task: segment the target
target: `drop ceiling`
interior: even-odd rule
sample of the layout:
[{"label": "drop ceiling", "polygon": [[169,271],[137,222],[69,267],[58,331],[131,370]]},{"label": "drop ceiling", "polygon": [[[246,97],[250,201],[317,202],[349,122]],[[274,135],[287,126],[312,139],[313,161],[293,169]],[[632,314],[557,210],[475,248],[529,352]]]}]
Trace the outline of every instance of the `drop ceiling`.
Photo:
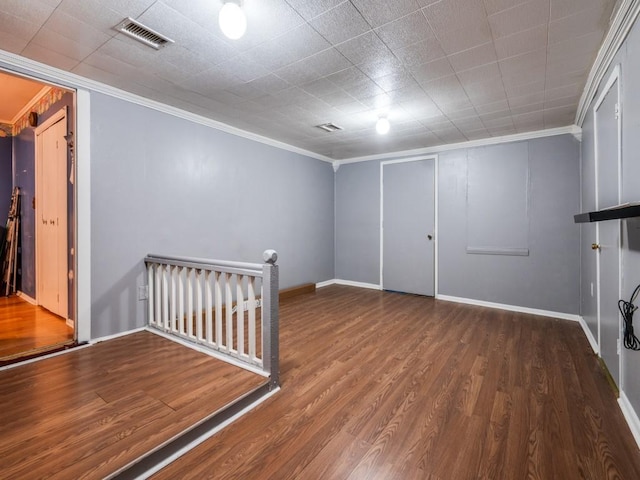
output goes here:
[{"label": "drop ceiling", "polygon": [[[248,26],[246,36],[236,41],[225,38],[216,23],[222,0],[1,0],[0,5],[0,49],[269,138],[337,160],[428,147],[571,125],[590,69],[609,26],[616,0],[243,0]],[[176,42],[158,50],[149,48],[112,29],[129,16]],[[380,115],[387,116],[392,124],[390,133],[382,137],[375,132],[375,122]],[[343,128],[330,134],[314,126],[329,122]]]},{"label": "drop ceiling", "polygon": [[36,97],[46,88],[43,84],[0,72],[0,123],[9,124],[15,123],[25,106],[31,102]]}]

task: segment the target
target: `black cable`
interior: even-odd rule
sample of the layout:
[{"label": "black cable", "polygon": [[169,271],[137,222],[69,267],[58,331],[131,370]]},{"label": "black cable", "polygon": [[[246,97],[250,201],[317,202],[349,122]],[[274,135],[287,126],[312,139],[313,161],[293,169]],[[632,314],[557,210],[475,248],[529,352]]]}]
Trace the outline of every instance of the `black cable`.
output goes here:
[{"label": "black cable", "polygon": [[638,285],[633,292],[629,301],[619,300],[618,306],[624,321],[624,344],[625,348],[633,350],[640,350],[640,340],[635,336],[632,322],[633,318],[633,313],[639,308],[633,304],[640,291],[640,285]]}]

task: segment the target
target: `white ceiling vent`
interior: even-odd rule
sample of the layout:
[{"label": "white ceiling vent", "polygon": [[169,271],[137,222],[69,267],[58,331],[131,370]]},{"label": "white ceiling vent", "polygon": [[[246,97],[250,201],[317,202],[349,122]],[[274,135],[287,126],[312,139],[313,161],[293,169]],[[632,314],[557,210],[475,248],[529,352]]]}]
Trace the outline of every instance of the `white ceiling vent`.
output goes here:
[{"label": "white ceiling vent", "polygon": [[332,123],[326,123],[324,124],[316,125],[316,127],[325,131],[331,133],[338,131],[343,130],[343,128]]},{"label": "white ceiling vent", "polygon": [[157,50],[169,43],[174,43],[173,40],[155,31],[135,20],[129,17],[128,17],[115,27],[115,30],[119,31],[126,35],[139,41]]}]

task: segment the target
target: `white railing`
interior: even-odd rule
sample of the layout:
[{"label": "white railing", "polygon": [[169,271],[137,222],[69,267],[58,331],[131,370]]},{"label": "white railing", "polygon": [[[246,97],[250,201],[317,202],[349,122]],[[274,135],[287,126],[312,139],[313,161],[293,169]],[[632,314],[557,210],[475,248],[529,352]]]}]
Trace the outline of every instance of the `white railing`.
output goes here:
[{"label": "white railing", "polygon": [[145,258],[148,280],[148,326],[216,352],[241,363],[255,367],[270,376],[272,385],[278,386],[278,356],[279,352],[278,331],[278,279],[277,252],[268,249],[263,256],[265,264],[257,264],[192,258],[149,255]]}]

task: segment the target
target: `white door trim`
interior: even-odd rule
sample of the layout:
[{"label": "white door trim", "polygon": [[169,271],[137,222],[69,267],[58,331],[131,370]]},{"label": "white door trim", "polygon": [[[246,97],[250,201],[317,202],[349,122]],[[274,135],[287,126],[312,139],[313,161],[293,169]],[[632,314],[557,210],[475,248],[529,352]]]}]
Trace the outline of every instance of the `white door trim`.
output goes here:
[{"label": "white door trim", "polygon": [[[617,121],[617,141],[618,195],[617,202],[621,204],[622,180],[622,113],[621,84],[620,80],[621,74],[620,64],[616,64],[612,71],[593,107],[594,129],[595,199],[596,210],[600,209],[599,200],[599,179],[598,170],[600,162],[598,151],[598,119],[597,112],[608,94],[615,85],[616,89],[618,110]],[[596,308],[598,329],[597,338],[599,355],[602,356],[601,333],[601,304],[600,297],[601,293],[600,276],[600,254],[598,253],[596,259]],[[622,286],[621,231],[618,235],[618,298],[621,298]],[[622,348],[618,356],[619,368],[618,389],[623,390],[623,371]],[[596,243],[600,244],[600,224],[596,222]],[[621,341],[622,326],[619,314],[619,337]],[[621,220],[616,221],[621,225]]]},{"label": "white door trim", "polygon": [[[64,121],[68,130],[68,124],[67,107],[65,106],[56,112],[34,130],[35,150],[34,161],[35,159],[35,186],[36,212],[38,212],[39,206],[42,196],[41,188],[44,181],[41,177],[42,176],[41,167],[42,154],[41,149],[41,135],[52,126],[60,121]],[[35,299],[39,306],[41,303],[40,299],[41,285],[42,257],[40,241],[41,243],[41,224],[36,217],[35,226],[35,281],[36,286]],[[69,319],[68,305],[67,310],[64,314],[64,318],[67,322]],[[65,269],[65,278],[69,279],[67,275],[69,265],[67,262]],[[67,238],[67,247],[65,247],[68,256],[68,247],[69,243]],[[64,227],[68,229],[68,217]],[[66,290],[68,296],[68,282]]]},{"label": "white door trim", "polygon": [[426,160],[434,160],[434,299],[438,294],[438,224],[438,155],[421,155],[423,156],[411,157],[402,159],[382,161],[380,163],[380,219],[379,224],[380,246],[379,254],[380,260],[380,268],[379,275],[380,289],[383,289],[383,273],[384,241],[383,231],[384,211],[384,165],[412,162]]},{"label": "white door trim", "polygon": [[75,289],[76,339],[78,343],[91,341],[91,213],[90,142],[90,94],[88,90],[77,89],[75,97],[76,104],[75,127],[75,158],[72,166],[75,170],[74,174],[75,210],[75,240],[76,249],[74,253],[75,269]]}]

